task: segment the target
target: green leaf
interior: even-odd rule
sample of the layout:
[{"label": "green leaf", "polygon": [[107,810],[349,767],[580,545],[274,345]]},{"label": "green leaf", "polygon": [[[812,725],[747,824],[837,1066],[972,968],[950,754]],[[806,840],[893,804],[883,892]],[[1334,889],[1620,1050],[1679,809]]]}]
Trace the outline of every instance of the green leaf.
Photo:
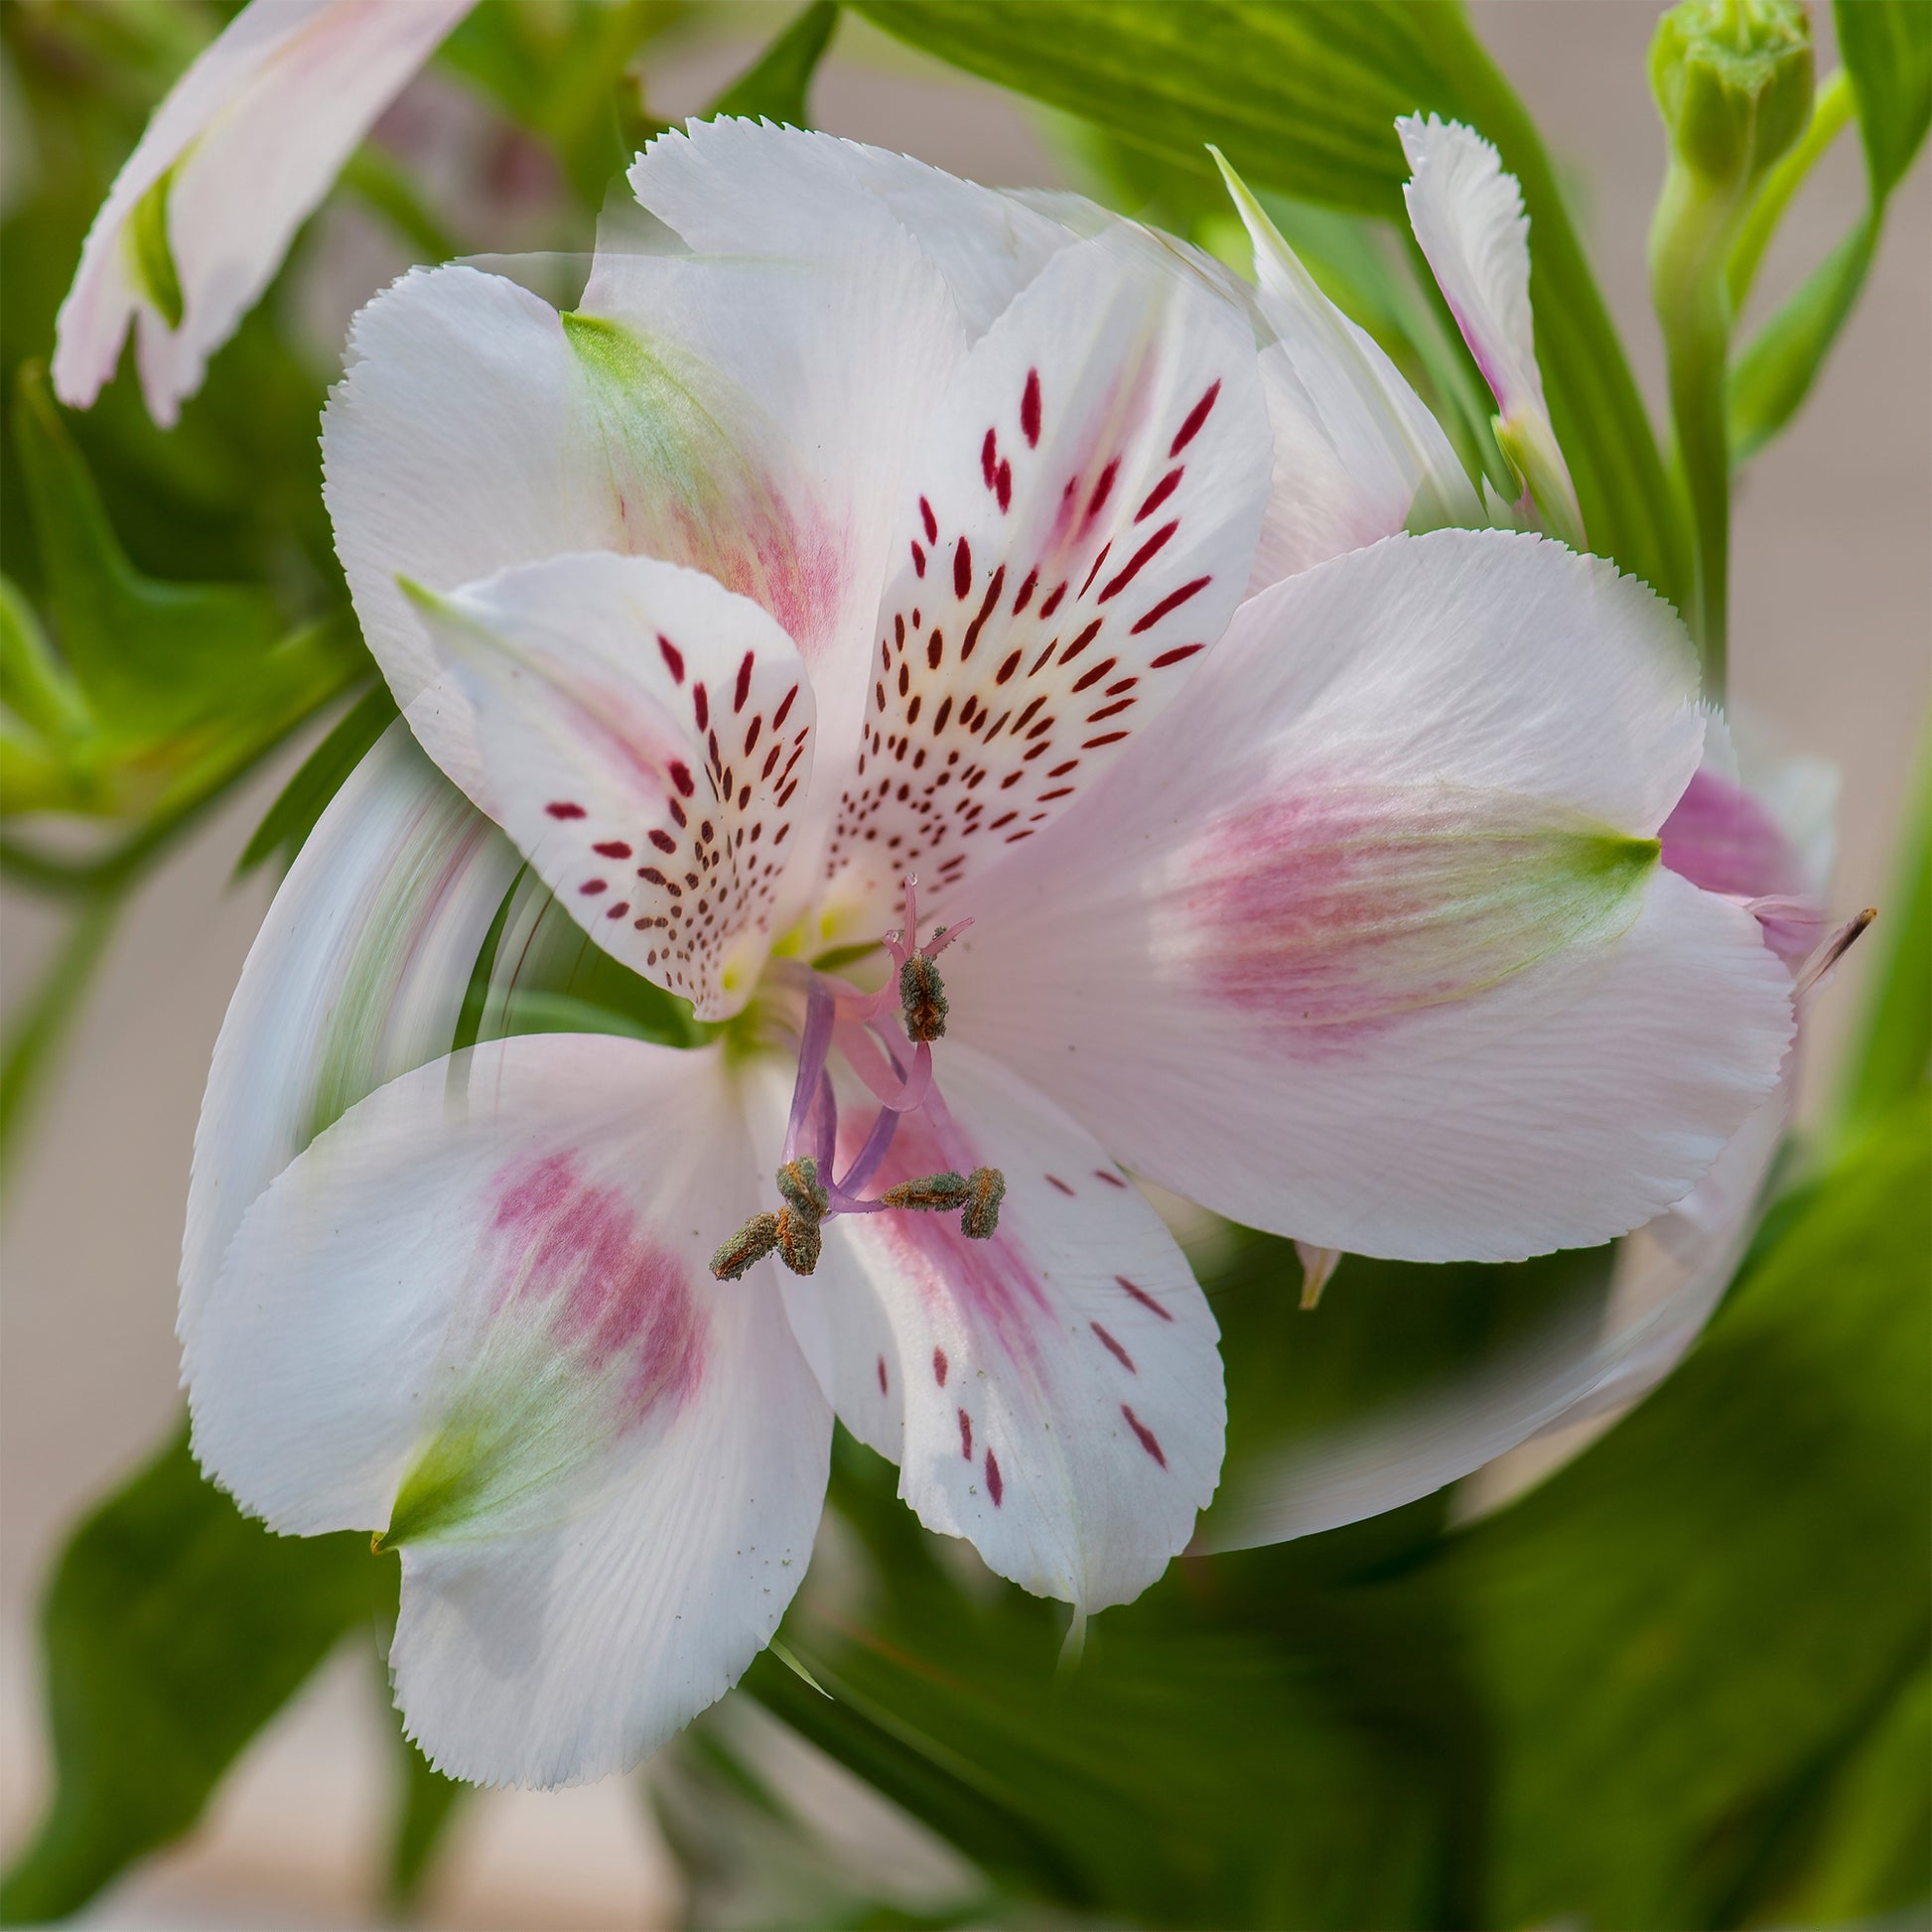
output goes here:
[{"label": "green leaf", "polygon": [[1889,194],[1906,173],[1932,122],[1932,10],[1921,0],[1834,0],[1834,23],[1842,56],[1857,97],[1861,130],[1874,202]]},{"label": "green leaf", "polygon": [[1910,165],[1932,123],[1932,9],[1922,0],[1835,0],[1834,18],[1844,63],[1856,99],[1868,180],[1867,209],[1858,224],[1769,319],[1733,362],[1728,383],[1729,440],[1733,463],[1742,464],[1780,432],[1803,404],[1857,302],[1879,241],[1887,200]]},{"label": "green leaf", "polygon": [[186,1431],[78,1527],[61,1556],[42,1605],[41,1632],[56,1780],[52,1804],[38,1831],[0,1885],[0,1921],[27,1925],[69,1915],[143,1855],[191,1830],[218,1781],[250,1739],[283,1706],[347,1629],[376,1615],[395,1588],[394,1566],[377,1562],[357,1534],[303,1539],[274,1537],[204,1480],[191,1457]]},{"label": "green leaf", "polygon": [[1508,1511],[1479,1526],[1393,1592],[1454,1601],[1492,1732],[1491,1879],[1480,1923],[1675,1927],[1765,1921],[1749,1909],[1751,1884],[1800,1792],[1926,1651],[1931,1604],[1932,1426],[1925,1379],[1932,1225],[1932,1110],[1922,1094],[1896,1108],[1815,1186],[1776,1240],[1762,1247],[1702,1344],[1662,1388],[1595,1447]]},{"label": "green leaf", "polygon": [[414,1908],[455,1813],[474,1788],[435,1769],[397,1723],[393,1728],[398,1789],[386,1863],[385,1892],[388,1904],[401,1915]]},{"label": "green leaf", "polygon": [[1372,0],[1283,6],[1264,0],[1055,0],[1051,6],[1013,6],[998,0],[852,0],[880,28],[954,65],[1099,124],[1121,139],[1203,173],[1214,142],[1251,186],[1400,222],[1407,168],[1392,121],[1413,110],[1460,118],[1494,142],[1521,185],[1532,225],[1532,289],[1540,360],[1556,428],[1577,485],[1591,545],[1684,605],[1691,580],[1687,534],[1638,392],[1534,125],[1456,6]]},{"label": "green leaf", "polygon": [[1892,883],[1871,935],[1862,942],[1879,951],[1853,1046],[1846,1060],[1838,1106],[1838,1130],[1841,1135],[1859,1133],[1893,1104],[1932,1078],[1932,730],[1919,753],[1918,769],[1899,834]]},{"label": "green leaf", "polygon": [[49,597],[65,660],[102,722],[129,735],[159,736],[197,719],[228,694],[234,679],[282,633],[283,621],[269,593],[250,585],[175,585],[136,572],[110,526],[91,479],[61,420],[42,369],[29,364],[19,375],[16,437]]},{"label": "green leaf", "polygon": [[336,793],[399,714],[386,684],[376,683],[346,712],[284,787],[254,832],[236,865],[236,877],[245,876],[276,854],[285,868],[291,865]]},{"label": "green leaf", "polygon": [[836,0],[811,0],[755,64],[720,94],[708,110],[711,115],[762,118],[802,128],[812,126],[806,97],[811,80],[837,27],[839,12]]}]

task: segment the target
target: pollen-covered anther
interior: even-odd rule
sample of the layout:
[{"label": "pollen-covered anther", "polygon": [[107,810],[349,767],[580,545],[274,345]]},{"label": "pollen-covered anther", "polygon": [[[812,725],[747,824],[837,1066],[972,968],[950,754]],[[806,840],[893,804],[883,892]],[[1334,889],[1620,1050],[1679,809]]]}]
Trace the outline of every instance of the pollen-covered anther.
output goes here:
[{"label": "pollen-covered anther", "polygon": [[779,1215],[769,1212],[757,1214],[716,1251],[710,1263],[714,1277],[722,1281],[739,1279],[754,1265],[778,1246],[781,1233]]},{"label": "pollen-covered anther", "polygon": [[807,1156],[784,1164],[777,1172],[776,1180],[779,1191],[791,1208],[814,1221],[825,1214],[830,1204],[830,1196],[819,1178],[816,1161]]},{"label": "pollen-covered anther", "polygon": [[948,1171],[903,1181],[886,1190],[880,1198],[891,1208],[934,1211],[948,1211],[964,1207],[971,1197],[972,1183],[957,1172]]},{"label": "pollen-covered anther", "polygon": [[949,1010],[949,1005],[941,978],[933,961],[925,952],[915,952],[904,961],[899,970],[898,983],[903,1023],[908,1039],[915,1043],[925,1043],[944,1036]]},{"label": "pollen-covered anther", "polygon": [[999,1211],[1008,1185],[1003,1173],[995,1168],[982,1167],[974,1170],[967,1182],[969,1192],[961,1217],[962,1232],[971,1239],[990,1239],[997,1230]]},{"label": "pollen-covered anther", "polygon": [[775,1216],[777,1251],[785,1266],[795,1275],[810,1276],[814,1271],[822,1250],[822,1237],[818,1216],[810,1211],[788,1206]]}]

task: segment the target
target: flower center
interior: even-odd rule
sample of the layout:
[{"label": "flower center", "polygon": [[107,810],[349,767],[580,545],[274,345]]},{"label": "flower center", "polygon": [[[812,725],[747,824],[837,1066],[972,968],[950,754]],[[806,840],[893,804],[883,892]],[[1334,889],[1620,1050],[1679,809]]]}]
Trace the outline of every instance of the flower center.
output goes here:
[{"label": "flower center", "polygon": [[[887,1156],[899,1123],[910,1114],[923,1113],[945,1154],[966,1147],[934,1082],[932,1041],[944,1036],[949,1008],[935,958],[972,923],[970,919],[937,928],[922,946],[917,941],[916,875],[906,876],[904,925],[883,936],[896,970],[878,992],[865,993],[823,972],[810,971],[795,1083],[776,1184],[783,1206],[756,1215],[717,1250],[711,1269],[720,1280],[734,1280],[774,1250],[792,1273],[811,1275],[821,1252],[821,1224],[835,1215],[892,1211],[959,1211],[964,1235],[981,1240],[994,1235],[1007,1182],[999,1169],[958,1167],[897,1183],[873,1197],[864,1192]],[[843,1175],[834,1173],[839,1117],[829,1062],[836,1050],[880,1104],[869,1132]],[[896,1007],[903,1038],[887,1024]]]}]

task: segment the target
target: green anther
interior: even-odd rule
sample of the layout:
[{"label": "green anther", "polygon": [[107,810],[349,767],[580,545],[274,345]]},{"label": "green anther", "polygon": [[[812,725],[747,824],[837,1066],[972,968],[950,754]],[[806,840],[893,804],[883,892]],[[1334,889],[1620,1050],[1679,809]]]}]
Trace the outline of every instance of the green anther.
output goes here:
[{"label": "green anther", "polygon": [[776,1215],[776,1245],[780,1258],[788,1269],[796,1275],[808,1276],[813,1273],[821,1253],[822,1239],[817,1215],[787,1208]]},{"label": "green anther", "polygon": [[949,1008],[942,981],[934,963],[922,953],[914,953],[901,966],[898,980],[903,1022],[908,1039],[916,1043],[928,1042],[944,1036]]},{"label": "green anther", "polygon": [[968,1179],[969,1197],[965,1204],[961,1219],[962,1232],[970,1239],[990,1239],[997,1230],[999,1212],[1007,1187],[1003,1173],[997,1169],[982,1167],[975,1170]]},{"label": "green anther", "polygon": [[777,1171],[776,1180],[780,1193],[796,1212],[815,1221],[825,1213],[829,1206],[829,1195],[819,1179],[815,1161],[806,1156],[787,1164]]},{"label": "green anther", "polygon": [[125,232],[129,260],[136,282],[171,330],[180,330],[185,314],[184,296],[168,233],[168,200],[182,161],[178,160],[154,183],[137,204]]},{"label": "green anther", "polygon": [[965,1176],[951,1171],[923,1176],[902,1182],[885,1191],[881,1197],[892,1208],[949,1211],[963,1207],[971,1197],[971,1184]]},{"label": "green anther", "polygon": [[718,1280],[738,1280],[753,1266],[779,1245],[781,1235],[780,1216],[768,1211],[755,1216],[740,1230],[716,1251],[711,1262],[712,1273]]}]

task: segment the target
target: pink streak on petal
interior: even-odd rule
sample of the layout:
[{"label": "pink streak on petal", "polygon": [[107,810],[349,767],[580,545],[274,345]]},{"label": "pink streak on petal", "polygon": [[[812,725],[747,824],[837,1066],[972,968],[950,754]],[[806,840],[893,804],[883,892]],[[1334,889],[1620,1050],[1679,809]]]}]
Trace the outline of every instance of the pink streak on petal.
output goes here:
[{"label": "pink streak on petal", "polygon": [[507,1170],[496,1181],[497,1203],[490,1230],[498,1237],[501,1273],[515,1303],[546,1311],[557,1347],[575,1352],[587,1371],[601,1371],[622,1356],[629,1361],[621,1383],[625,1423],[639,1422],[663,1397],[679,1405],[696,1392],[704,1371],[705,1323],[691,1292],[685,1263],[642,1230],[621,1188],[585,1183],[569,1152]]},{"label": "pink streak on petal", "polygon": [[1706,766],[1698,770],[1661,830],[1662,864],[1704,890],[1744,900],[1768,899],[1777,903],[1758,911],[1766,942],[1789,965],[1797,965],[1822,937],[1824,912],[1811,892],[1800,859],[1769,812],[1749,791]]}]

